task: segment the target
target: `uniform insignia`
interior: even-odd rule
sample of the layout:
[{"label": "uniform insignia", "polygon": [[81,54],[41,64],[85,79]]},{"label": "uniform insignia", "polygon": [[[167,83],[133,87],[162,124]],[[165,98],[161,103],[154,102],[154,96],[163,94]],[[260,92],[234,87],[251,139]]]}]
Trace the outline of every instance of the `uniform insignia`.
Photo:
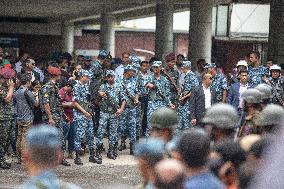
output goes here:
[{"label": "uniform insignia", "polygon": [[46,94],[45,92],[44,97],[48,97],[49,96],[47,92]]}]

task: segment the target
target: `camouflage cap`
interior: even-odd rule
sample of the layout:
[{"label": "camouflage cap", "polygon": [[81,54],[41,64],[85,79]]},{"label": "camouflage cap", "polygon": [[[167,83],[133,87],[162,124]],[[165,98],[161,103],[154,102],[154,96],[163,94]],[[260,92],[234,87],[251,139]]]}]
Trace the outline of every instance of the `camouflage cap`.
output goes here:
[{"label": "camouflage cap", "polygon": [[141,60],[140,58],[135,55],[132,55],[130,58],[130,59],[133,65],[134,64],[140,64]]},{"label": "camouflage cap", "polygon": [[137,70],[133,67],[135,66],[129,65],[128,65],[124,68],[124,72],[129,71],[135,71]]},{"label": "camouflage cap", "polygon": [[105,50],[100,50],[99,53],[98,58],[105,59],[108,55],[109,53]]},{"label": "camouflage cap", "polygon": [[177,113],[173,109],[165,107],[163,107],[158,109],[152,114],[152,115],[150,119],[150,123],[152,127],[153,128],[157,128],[161,129],[166,128],[174,128],[178,123]]},{"label": "camouflage cap", "polygon": [[212,68],[216,68],[217,67],[215,63],[207,63],[204,67],[205,69]]},{"label": "camouflage cap", "polygon": [[89,77],[89,73],[88,70],[82,69],[81,69],[78,74],[80,78],[81,77],[85,76]]},{"label": "camouflage cap", "polygon": [[155,61],[152,63],[152,67],[160,67],[162,65],[162,61]]},{"label": "camouflage cap", "polygon": [[185,61],[182,61],[182,67],[191,67],[191,61],[187,60],[183,60]]},{"label": "camouflage cap", "polygon": [[87,61],[91,61],[92,59],[92,57],[90,56],[84,56],[84,60]]}]

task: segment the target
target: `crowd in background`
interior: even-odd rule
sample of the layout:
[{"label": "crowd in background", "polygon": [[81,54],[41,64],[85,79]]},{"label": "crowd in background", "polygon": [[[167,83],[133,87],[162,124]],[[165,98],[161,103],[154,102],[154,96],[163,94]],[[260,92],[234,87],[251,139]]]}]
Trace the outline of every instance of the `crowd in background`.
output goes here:
[{"label": "crowd in background", "polygon": [[[193,72],[191,62],[182,55],[168,54],[162,61],[154,57],[147,61],[142,61],[135,55],[125,52],[121,58],[112,58],[108,51],[101,50],[97,57],[78,55],[75,60],[69,53],[54,53],[51,57],[34,59],[27,53],[22,53],[17,61],[0,49],[0,146],[0,168],[9,169],[11,165],[5,160],[9,153],[17,157],[19,165],[24,161],[31,173],[35,168],[41,177],[33,175],[33,179],[38,179],[40,185],[49,188],[62,183],[45,181],[48,179],[58,181],[57,177],[51,171],[59,161],[62,165],[71,166],[67,159],[74,159],[75,164],[80,165],[84,163],[80,158],[87,150],[89,154],[89,162],[100,164],[103,162],[101,153],[106,150],[102,140],[108,138],[107,158],[115,160],[119,152],[127,149],[126,139],[129,138],[130,155],[135,155],[144,182],[141,188],[247,188],[251,184],[258,184],[256,175],[261,176],[260,170],[265,164],[264,155],[270,145],[276,143],[277,134],[281,133],[281,119],[283,115],[284,80],[281,74],[284,70],[278,65],[273,64],[273,60],[268,60],[266,65],[262,67],[259,52],[252,52],[237,62],[233,73],[225,75],[218,63],[208,63],[202,58],[196,62],[197,70]],[[36,184],[31,180],[21,187],[28,188]],[[73,188],[77,186],[64,183],[64,187]],[[46,154],[50,154],[50,160],[46,161]]]}]

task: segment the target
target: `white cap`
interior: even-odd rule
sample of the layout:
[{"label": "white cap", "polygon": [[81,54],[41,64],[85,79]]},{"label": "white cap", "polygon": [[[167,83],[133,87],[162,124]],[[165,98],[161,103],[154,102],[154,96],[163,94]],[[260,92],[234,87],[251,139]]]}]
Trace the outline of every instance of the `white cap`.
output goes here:
[{"label": "white cap", "polygon": [[249,67],[248,66],[248,65],[246,61],[245,60],[242,60],[238,61],[238,62],[236,66],[236,67],[241,66]]},{"label": "white cap", "polygon": [[281,71],[281,67],[275,64],[274,66],[273,64],[270,68],[270,70],[276,70]]}]

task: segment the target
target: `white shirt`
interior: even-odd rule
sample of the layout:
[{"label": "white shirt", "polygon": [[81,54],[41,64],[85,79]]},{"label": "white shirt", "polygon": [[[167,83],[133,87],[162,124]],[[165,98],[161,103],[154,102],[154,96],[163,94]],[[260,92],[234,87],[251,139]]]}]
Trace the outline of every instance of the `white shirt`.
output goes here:
[{"label": "white shirt", "polygon": [[244,85],[240,83],[239,96],[239,108],[243,108],[243,98],[242,100],[241,96],[243,93],[244,92],[247,90],[248,86],[248,84]]},{"label": "white shirt", "polygon": [[42,70],[37,67],[34,67],[34,71],[35,71],[40,74],[40,82],[43,82],[44,78],[44,74]]},{"label": "white shirt", "polygon": [[182,71],[178,70],[179,74],[179,84],[181,88],[183,87],[184,83],[184,78],[186,74],[185,75]]},{"label": "white shirt", "polygon": [[15,62],[15,69],[17,73],[21,73],[22,68],[22,64],[19,60],[16,64]]},{"label": "white shirt", "polygon": [[207,88],[202,84],[203,89],[205,97],[205,109],[209,109],[207,108],[211,107],[211,94],[210,87]]},{"label": "white shirt", "polygon": [[120,65],[116,68],[114,72],[115,72],[115,78],[122,78],[123,77],[124,69],[124,65],[122,64]]}]

